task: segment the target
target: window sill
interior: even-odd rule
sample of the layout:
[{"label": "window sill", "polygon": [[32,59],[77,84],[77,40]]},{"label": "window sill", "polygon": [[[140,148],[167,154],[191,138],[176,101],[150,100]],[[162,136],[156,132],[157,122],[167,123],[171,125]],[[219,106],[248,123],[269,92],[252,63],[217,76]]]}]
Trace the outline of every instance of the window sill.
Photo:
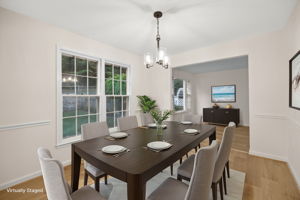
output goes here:
[{"label": "window sill", "polygon": [[73,143],[78,142],[82,140],[82,137],[81,136],[78,136],[70,138],[60,141],[61,142],[57,142],[56,147],[56,148],[60,148],[65,146],[68,145],[69,145]]},{"label": "window sill", "polygon": [[179,111],[175,111],[174,114],[179,114],[187,112],[187,110],[183,110]]}]

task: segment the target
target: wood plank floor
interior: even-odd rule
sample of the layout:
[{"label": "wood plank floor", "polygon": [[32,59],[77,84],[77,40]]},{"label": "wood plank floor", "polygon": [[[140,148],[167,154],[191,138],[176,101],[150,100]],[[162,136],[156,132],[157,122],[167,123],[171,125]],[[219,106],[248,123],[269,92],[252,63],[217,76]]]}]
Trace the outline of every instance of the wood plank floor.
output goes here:
[{"label": "wood plank floor", "polygon": [[[238,127],[236,131],[231,154],[230,161],[231,168],[240,171],[245,172],[246,176],[243,196],[243,200],[300,200],[300,196],[299,191],[286,163],[249,155],[248,153],[249,149],[249,127]],[[45,192],[41,193],[10,193],[3,189],[0,193],[0,200],[42,200],[47,199]],[[10,188],[18,189],[22,188],[26,189],[29,188],[38,189],[43,188],[43,181],[41,176]],[[221,140],[224,127],[218,125],[217,130],[217,141]],[[70,183],[70,165],[65,168],[65,175],[68,182]],[[81,171],[80,187],[83,185],[83,171]],[[208,144],[208,141],[205,141],[200,145],[204,146]],[[88,183],[92,184],[92,180],[90,178]],[[192,150],[190,153],[194,153]]]}]

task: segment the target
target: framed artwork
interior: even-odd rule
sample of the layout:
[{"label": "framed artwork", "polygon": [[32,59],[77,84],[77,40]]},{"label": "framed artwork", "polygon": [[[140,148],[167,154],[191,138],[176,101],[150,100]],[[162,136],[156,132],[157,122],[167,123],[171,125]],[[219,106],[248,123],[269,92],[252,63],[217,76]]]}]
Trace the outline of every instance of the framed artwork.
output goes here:
[{"label": "framed artwork", "polygon": [[300,50],[290,59],[289,64],[289,106],[292,108],[300,110]]},{"label": "framed artwork", "polygon": [[229,103],[236,102],[236,86],[234,85],[222,85],[220,86],[212,86],[211,89],[211,101],[214,103]]}]

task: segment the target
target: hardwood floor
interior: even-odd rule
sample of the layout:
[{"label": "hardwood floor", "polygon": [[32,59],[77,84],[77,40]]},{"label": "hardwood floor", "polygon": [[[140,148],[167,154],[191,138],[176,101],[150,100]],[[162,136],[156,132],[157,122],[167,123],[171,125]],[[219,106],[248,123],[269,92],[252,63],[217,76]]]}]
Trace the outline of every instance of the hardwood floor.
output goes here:
[{"label": "hardwood floor", "polygon": [[[249,127],[238,127],[236,131],[233,143],[233,147],[230,158],[230,168],[240,171],[245,172],[246,176],[243,196],[243,200],[300,200],[300,194],[294,179],[285,162],[278,161],[249,155],[248,153],[249,149]],[[42,200],[46,199],[45,189],[43,193],[10,193],[3,189],[0,193],[0,199],[7,200]],[[41,176],[13,187],[10,188],[18,189],[22,188],[25,189],[29,188],[36,189],[43,188],[43,181]],[[225,127],[219,126],[217,128],[217,140],[220,141],[222,137],[222,132]],[[68,182],[70,183],[70,175],[71,169],[68,165],[65,169],[65,175]],[[82,186],[84,173],[82,169],[81,173],[79,185]],[[208,141],[204,141],[202,146],[208,145]],[[90,178],[88,183],[92,184],[93,182]],[[194,151],[189,152],[194,154]]]}]

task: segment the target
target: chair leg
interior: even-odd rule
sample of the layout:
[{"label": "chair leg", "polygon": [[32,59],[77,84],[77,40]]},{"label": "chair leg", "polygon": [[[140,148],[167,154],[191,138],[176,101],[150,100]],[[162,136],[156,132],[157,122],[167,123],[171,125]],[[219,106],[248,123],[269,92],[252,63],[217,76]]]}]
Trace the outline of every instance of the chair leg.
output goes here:
[{"label": "chair leg", "polygon": [[196,154],[197,151],[197,147],[194,148]]},{"label": "chair leg", "polygon": [[227,191],[226,178],[225,168],[224,167],[223,174],[223,179],[224,189],[225,195],[227,195]]},{"label": "chair leg", "polygon": [[173,176],[173,165],[174,164],[170,165],[171,176]]},{"label": "chair leg", "polygon": [[84,185],[87,185],[88,179],[88,175],[86,171],[85,170],[84,177]]},{"label": "chair leg", "polygon": [[187,152],[186,157],[187,159],[189,157]]},{"label": "chair leg", "polygon": [[227,171],[227,175],[229,179],[230,177],[230,172],[229,161],[227,161],[226,165]]},{"label": "chair leg", "polygon": [[95,189],[98,193],[100,191],[100,187],[99,180],[101,178],[95,178]]},{"label": "chair leg", "polygon": [[104,178],[105,178],[105,185],[107,185],[108,184],[107,179],[108,179],[107,174],[106,174]]},{"label": "chair leg", "polygon": [[177,180],[182,181],[182,177],[179,175],[177,175]]},{"label": "chair leg", "polygon": [[180,164],[182,164],[182,158],[180,158]]},{"label": "chair leg", "polygon": [[223,200],[224,196],[223,198],[223,184],[222,180],[223,182],[222,178],[223,180],[222,176],[219,182],[219,188],[220,192],[221,200]]},{"label": "chair leg", "polygon": [[199,150],[201,148],[201,144],[199,142],[198,146]]},{"label": "chair leg", "polygon": [[212,190],[213,200],[217,200],[217,183],[212,183]]}]

